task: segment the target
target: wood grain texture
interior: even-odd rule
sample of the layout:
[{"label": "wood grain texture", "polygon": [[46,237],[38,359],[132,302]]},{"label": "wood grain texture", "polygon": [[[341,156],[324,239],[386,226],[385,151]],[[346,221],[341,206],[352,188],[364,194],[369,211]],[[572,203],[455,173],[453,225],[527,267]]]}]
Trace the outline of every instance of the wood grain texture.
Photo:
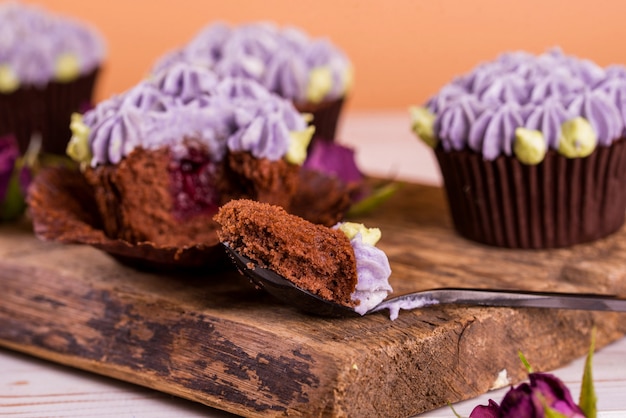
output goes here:
[{"label": "wood grain texture", "polygon": [[[592,327],[597,327],[599,348],[626,333],[625,314],[529,309],[437,307],[403,313],[393,322],[384,314],[348,319],[325,319],[302,314],[258,292],[236,272],[228,269],[210,271],[202,276],[152,274],[124,266],[92,247],[38,242],[26,225],[4,226],[0,231],[0,345],[58,362],[152,388],[245,416],[409,416],[483,393],[490,388],[501,370],[506,369],[513,383],[526,376],[517,354],[521,349],[537,371],[553,369],[585,354]],[[408,184],[394,198],[361,221],[381,227],[384,233],[380,245],[389,255],[393,272],[391,280],[396,294],[429,287],[460,286],[624,293],[626,282],[626,231],[622,230],[607,239],[569,249],[542,251],[515,251],[485,247],[457,237],[451,229],[441,189]]]}]

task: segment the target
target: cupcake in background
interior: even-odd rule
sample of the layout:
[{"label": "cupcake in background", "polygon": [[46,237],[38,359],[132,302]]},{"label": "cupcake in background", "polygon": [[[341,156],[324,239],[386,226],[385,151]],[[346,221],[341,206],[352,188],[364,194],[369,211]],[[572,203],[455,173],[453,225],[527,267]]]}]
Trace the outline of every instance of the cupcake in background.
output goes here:
[{"label": "cupcake in background", "polygon": [[566,55],[557,49],[537,56],[523,52],[505,53],[492,62],[484,63],[446,85],[423,106],[411,109],[412,127],[417,136],[433,147],[440,166],[455,229],[464,237],[489,245],[516,248],[543,248],[564,247],[605,237],[623,226],[626,207],[626,68],[619,66],[603,68],[590,61]]},{"label": "cupcake in background", "polygon": [[212,70],[220,77],[242,77],[254,80],[276,94],[293,102],[298,110],[312,115],[312,123],[316,128],[315,137],[334,141],[336,129],[343,103],[350,91],[352,85],[353,71],[351,63],[343,51],[324,38],[313,39],[299,29],[291,27],[280,28],[268,22],[261,22],[232,27],[222,23],[214,23],[204,28],[186,45],[163,56],[154,66],[153,73],[178,61],[184,61],[203,66]]},{"label": "cupcake in background", "polygon": [[96,30],[77,20],[52,14],[41,8],[16,2],[0,4],[0,135],[15,135],[22,154],[28,149],[31,138],[39,134],[42,152],[63,155],[71,134],[68,127],[71,113],[91,106],[94,85],[105,54],[104,42]]}]

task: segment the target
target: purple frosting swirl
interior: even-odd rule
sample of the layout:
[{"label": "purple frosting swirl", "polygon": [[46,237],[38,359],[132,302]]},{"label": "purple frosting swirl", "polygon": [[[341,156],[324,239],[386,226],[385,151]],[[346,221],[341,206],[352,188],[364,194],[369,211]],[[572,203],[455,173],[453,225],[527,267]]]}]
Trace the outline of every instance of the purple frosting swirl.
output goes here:
[{"label": "purple frosting swirl", "polygon": [[521,104],[525,103],[528,99],[529,93],[529,88],[525,79],[520,75],[513,73],[509,73],[493,79],[490,84],[484,86],[477,91],[477,94],[483,102],[495,102],[504,103],[513,102]]},{"label": "purple frosting swirl", "polygon": [[599,145],[606,146],[610,145],[613,140],[620,137],[624,129],[624,125],[621,114],[609,96],[600,90],[594,91],[586,91],[579,95],[574,96],[573,100],[568,104],[568,111],[572,114],[579,115],[587,119],[591,124],[598,136],[598,141]]},{"label": "purple frosting swirl", "polygon": [[105,52],[104,42],[96,30],[79,21],[49,13],[43,9],[36,6],[28,6],[13,1],[0,6],[0,65],[6,65],[13,71],[21,83],[41,86],[55,78],[57,60],[60,56],[68,54],[77,59],[80,74],[85,74],[93,70],[100,65],[104,58]]},{"label": "purple frosting swirl", "polygon": [[438,116],[435,122],[435,130],[439,139],[441,140],[443,148],[447,151],[454,150],[462,150],[466,145],[470,130],[477,119],[484,109],[484,106],[475,95],[467,95],[450,102],[448,106],[444,108]]},{"label": "purple frosting swirl", "polygon": [[195,67],[179,63],[173,63],[168,70],[158,73],[155,78],[154,82],[160,91],[170,96],[179,98],[186,103],[198,97],[199,95],[208,94],[215,88],[218,82],[217,76],[202,67]]},{"label": "purple frosting swirl", "polygon": [[224,23],[218,22],[203,29],[194,37],[184,49],[180,48],[177,52],[179,56],[169,58],[179,59],[187,57],[192,62],[196,64],[205,66],[212,69],[223,57],[223,46],[231,35],[232,29]]},{"label": "purple frosting swirl", "polygon": [[286,154],[290,139],[290,132],[304,130],[308,124],[290,102],[269,92],[254,81],[240,78],[224,78],[219,82],[213,73],[203,67],[178,63],[154,78],[142,82],[123,94],[102,102],[84,115],[83,122],[89,129],[89,142],[93,157],[90,165],[115,164],[138,147],[151,150],[167,146],[175,156],[184,157],[186,150],[185,140],[195,140],[206,146],[213,160],[220,161],[227,151],[249,151],[257,158],[280,159]]},{"label": "purple frosting swirl", "polygon": [[433,96],[426,104],[427,108],[432,112],[436,114],[440,112],[450,103],[461,97],[466,96],[468,93],[465,87],[464,88],[460,82],[458,83],[452,83],[445,86],[439,91],[437,95]]},{"label": "purple frosting swirl", "polygon": [[597,85],[595,90],[605,92],[610,98],[620,112],[624,126],[624,131],[622,134],[626,133],[626,68],[619,67],[614,70],[615,71],[607,69],[607,77]]},{"label": "purple frosting swirl", "polygon": [[346,74],[352,65],[343,52],[326,39],[310,39],[304,32],[292,27],[279,28],[266,22],[243,25],[231,28],[223,23],[215,23],[204,28],[186,45],[163,56],[152,69],[157,72],[175,62],[182,61],[204,66],[212,70],[220,77],[245,77],[256,81],[272,92],[295,102],[307,102],[307,88],[311,71],[318,67],[327,68],[330,72],[332,83],[331,89],[325,94],[324,100],[333,100],[343,96],[346,92]]},{"label": "purple frosting swirl", "polygon": [[489,108],[482,113],[471,127],[468,139],[468,143],[470,148],[478,152],[482,152],[485,159],[492,160],[502,153],[506,155],[512,155],[512,146],[515,136],[515,129],[523,125],[523,120],[520,107],[515,103],[511,102],[500,106]]},{"label": "purple frosting swirl", "polygon": [[355,311],[363,315],[370,309],[382,302],[393,289],[390,285],[388,280],[391,273],[390,265],[386,254],[381,250],[374,246],[364,243],[358,233],[357,236],[350,241],[354,251],[356,262],[357,276],[358,278],[356,288],[352,296],[352,300],[359,300],[360,304],[355,307]]},{"label": "purple frosting swirl", "polygon": [[557,149],[560,134],[561,126],[566,120],[572,119],[571,113],[567,111],[562,102],[555,98],[551,98],[544,101],[543,103],[530,107],[530,112],[526,119],[525,128],[537,130],[542,132],[549,148]]},{"label": "purple frosting swirl", "polygon": [[569,75],[565,74],[554,73],[537,79],[532,87],[530,101],[539,104],[548,98],[564,98],[573,94],[580,93],[585,88],[585,84],[580,80]]},{"label": "purple frosting swirl", "polygon": [[598,138],[598,145],[607,146],[626,133],[626,67],[614,65],[604,69],[592,62],[565,55],[557,48],[537,56],[524,52],[507,53],[490,62],[480,64],[474,70],[453,80],[426,103],[426,107],[435,114],[434,133],[445,150],[461,150],[467,148],[482,153],[485,159],[492,160],[501,155],[511,155],[516,127],[524,127],[541,131],[549,147],[557,150],[562,122],[580,116],[586,118],[591,124]]}]

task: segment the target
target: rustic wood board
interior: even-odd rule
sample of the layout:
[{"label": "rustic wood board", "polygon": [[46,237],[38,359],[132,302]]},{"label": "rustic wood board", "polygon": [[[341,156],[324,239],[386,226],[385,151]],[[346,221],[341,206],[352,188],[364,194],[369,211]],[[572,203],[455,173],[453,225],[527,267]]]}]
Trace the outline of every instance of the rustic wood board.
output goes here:
[{"label": "rustic wood board", "polygon": [[[599,348],[626,333],[625,314],[531,309],[439,307],[403,313],[393,322],[383,313],[362,318],[328,319],[304,315],[255,290],[235,270],[215,270],[200,277],[155,274],[133,270],[92,247],[39,242],[26,224],[0,228],[0,345],[61,363],[152,388],[245,416],[409,416],[484,393],[491,387],[500,371],[506,369],[512,383],[526,376],[517,353],[522,350],[537,371],[558,367],[586,353],[592,328],[597,327]],[[397,294],[427,287],[459,286],[626,293],[626,229],[598,242],[563,250],[519,251],[489,248],[464,240],[453,233],[441,189],[408,183],[394,198],[361,221],[383,228],[381,246],[389,255],[393,271],[391,281]]]}]

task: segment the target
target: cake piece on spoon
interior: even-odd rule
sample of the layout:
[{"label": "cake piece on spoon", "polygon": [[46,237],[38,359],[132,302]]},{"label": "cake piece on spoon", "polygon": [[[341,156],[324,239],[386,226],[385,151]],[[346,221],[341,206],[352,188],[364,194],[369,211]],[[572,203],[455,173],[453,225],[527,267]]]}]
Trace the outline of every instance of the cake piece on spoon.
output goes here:
[{"label": "cake piece on spoon", "polygon": [[366,228],[362,225],[350,223],[340,223],[331,228],[314,224],[294,215],[289,214],[280,207],[244,199],[231,201],[220,208],[215,220],[220,226],[218,236],[221,241],[242,255],[251,259],[261,267],[273,270],[299,287],[332,302],[351,307],[358,313],[363,314],[386,298],[392,289],[388,281],[391,271],[386,254],[374,246],[380,237],[380,230]]}]

